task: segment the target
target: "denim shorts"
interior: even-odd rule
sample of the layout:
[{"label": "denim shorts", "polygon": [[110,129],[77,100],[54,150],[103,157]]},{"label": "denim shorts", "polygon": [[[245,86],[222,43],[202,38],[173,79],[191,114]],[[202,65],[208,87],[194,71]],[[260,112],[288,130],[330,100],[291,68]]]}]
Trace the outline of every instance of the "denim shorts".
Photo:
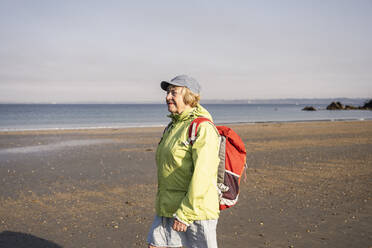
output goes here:
[{"label": "denim shorts", "polygon": [[160,217],[156,215],[153,222],[148,235],[147,240],[148,244],[157,247],[174,247],[197,248],[217,248],[217,241],[216,234],[217,220],[201,220],[195,221],[188,227],[186,232],[179,232],[175,231],[172,227],[174,222],[174,218]]}]

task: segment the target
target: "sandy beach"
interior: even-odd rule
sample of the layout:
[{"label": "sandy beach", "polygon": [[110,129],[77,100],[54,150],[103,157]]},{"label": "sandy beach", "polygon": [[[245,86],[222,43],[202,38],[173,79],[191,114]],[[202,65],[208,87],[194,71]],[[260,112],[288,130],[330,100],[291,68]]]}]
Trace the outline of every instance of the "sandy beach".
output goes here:
[{"label": "sandy beach", "polygon": [[[154,155],[163,127],[155,128],[104,129],[84,130],[0,132],[0,248],[21,247],[35,248],[40,247],[146,247],[146,235],[154,214],[154,202],[156,190],[156,171]],[[271,123],[230,125],[242,138],[246,145],[248,166],[246,182],[242,182],[240,200],[237,206],[221,213],[218,229],[218,240],[220,248],[245,247],[336,247],[343,248],[358,247],[372,248],[372,121],[344,121],[337,122]]]}]

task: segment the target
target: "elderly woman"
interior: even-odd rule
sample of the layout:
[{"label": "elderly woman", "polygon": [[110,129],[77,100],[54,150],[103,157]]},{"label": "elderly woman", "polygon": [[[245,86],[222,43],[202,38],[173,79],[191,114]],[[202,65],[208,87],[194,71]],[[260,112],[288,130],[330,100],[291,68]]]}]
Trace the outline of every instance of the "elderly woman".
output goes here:
[{"label": "elderly woman", "polygon": [[156,157],[158,180],[158,189],[156,197],[156,215],[148,235],[148,247],[164,247],[213,248],[217,247],[216,228],[219,215],[219,206],[217,186],[217,181],[219,142],[219,135],[214,125],[208,122],[202,122],[198,128],[197,137],[192,145],[187,142],[190,123],[197,117],[204,117],[213,119],[206,109],[199,105],[200,84],[194,79],[185,75],[180,75],[169,81],[161,81],[161,88],[166,91],[166,102],[170,113],[171,122],[166,129],[156,151]]}]

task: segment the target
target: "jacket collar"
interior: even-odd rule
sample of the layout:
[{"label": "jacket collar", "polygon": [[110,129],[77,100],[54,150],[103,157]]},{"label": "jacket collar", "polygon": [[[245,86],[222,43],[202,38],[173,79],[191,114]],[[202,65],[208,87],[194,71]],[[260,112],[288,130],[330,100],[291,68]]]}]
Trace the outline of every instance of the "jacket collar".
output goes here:
[{"label": "jacket collar", "polygon": [[195,107],[184,111],[180,114],[171,114],[167,116],[171,118],[173,123],[180,122],[188,119],[192,117],[193,115],[194,117],[194,113],[196,109]]}]

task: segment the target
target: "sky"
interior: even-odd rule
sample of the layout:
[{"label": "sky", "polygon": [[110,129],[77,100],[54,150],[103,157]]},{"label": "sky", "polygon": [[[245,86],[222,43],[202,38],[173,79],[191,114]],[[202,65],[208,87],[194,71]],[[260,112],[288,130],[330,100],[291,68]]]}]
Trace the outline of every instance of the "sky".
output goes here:
[{"label": "sky", "polygon": [[202,86],[201,99],[260,99],[283,98],[372,98],[372,0],[264,0],[225,1],[190,0],[186,1],[170,0],[165,1],[85,0],[0,0],[0,102],[21,103],[114,102],[164,102],[165,94],[160,88],[161,80],[169,80],[180,74],[187,74],[197,79]]}]

